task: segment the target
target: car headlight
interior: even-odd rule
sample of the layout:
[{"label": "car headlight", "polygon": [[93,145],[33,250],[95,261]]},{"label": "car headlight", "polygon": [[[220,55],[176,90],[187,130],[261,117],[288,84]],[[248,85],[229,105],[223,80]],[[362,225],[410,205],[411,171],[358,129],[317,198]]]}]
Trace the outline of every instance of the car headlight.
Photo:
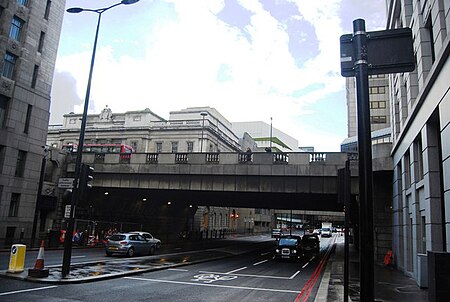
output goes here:
[{"label": "car headlight", "polygon": [[280,250],[278,249],[275,250],[276,253],[280,253]]},{"label": "car headlight", "polygon": [[292,251],[294,254],[298,252],[295,250]]}]

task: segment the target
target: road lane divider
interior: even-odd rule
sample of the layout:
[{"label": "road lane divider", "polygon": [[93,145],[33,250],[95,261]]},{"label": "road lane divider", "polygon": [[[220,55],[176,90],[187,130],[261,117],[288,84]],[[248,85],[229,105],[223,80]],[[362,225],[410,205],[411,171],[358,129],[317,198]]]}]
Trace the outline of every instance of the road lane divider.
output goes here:
[{"label": "road lane divider", "polygon": [[243,270],[247,268],[248,267],[244,267],[230,271],[224,274],[230,274]]},{"label": "road lane divider", "polygon": [[253,264],[253,266],[256,266],[260,264],[264,263],[268,261],[268,259],[264,260],[263,260]]},{"label": "road lane divider", "polygon": [[8,292],[6,292],[0,293],[0,296],[4,296],[9,295],[22,293],[34,291],[43,290],[54,288],[58,287],[56,286],[48,286],[44,287],[34,288],[29,289],[19,290]]}]

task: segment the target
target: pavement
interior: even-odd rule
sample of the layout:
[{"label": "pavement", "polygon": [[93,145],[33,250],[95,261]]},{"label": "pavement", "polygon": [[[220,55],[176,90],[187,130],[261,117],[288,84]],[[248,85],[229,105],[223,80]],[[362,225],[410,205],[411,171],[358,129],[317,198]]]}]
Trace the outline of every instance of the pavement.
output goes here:
[{"label": "pavement", "polygon": [[[428,291],[419,287],[414,279],[407,276],[402,272],[391,267],[387,267],[383,265],[375,264],[374,269],[374,289],[375,301],[382,301],[386,302],[395,301],[402,301],[415,302],[428,301]],[[336,240],[334,253],[330,257],[324,272],[315,300],[315,302],[342,302],[344,295],[344,236],[338,236]],[[349,297],[348,301],[360,301],[359,255],[352,243],[349,248]]]}]

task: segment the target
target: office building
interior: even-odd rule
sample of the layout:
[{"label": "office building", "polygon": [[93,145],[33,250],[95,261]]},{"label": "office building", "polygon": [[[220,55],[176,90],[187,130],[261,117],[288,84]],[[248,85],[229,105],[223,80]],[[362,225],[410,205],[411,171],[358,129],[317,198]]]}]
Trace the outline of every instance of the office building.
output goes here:
[{"label": "office building", "polygon": [[[36,213],[45,212],[40,210],[44,203],[37,204],[38,186],[45,149],[49,117],[50,99],[50,94],[65,4],[65,0],[7,0],[0,2],[0,45],[1,67],[0,92],[0,247],[8,246],[14,242],[20,242],[28,243],[31,237],[33,221]],[[51,203],[46,203],[45,210],[56,205]]]}]

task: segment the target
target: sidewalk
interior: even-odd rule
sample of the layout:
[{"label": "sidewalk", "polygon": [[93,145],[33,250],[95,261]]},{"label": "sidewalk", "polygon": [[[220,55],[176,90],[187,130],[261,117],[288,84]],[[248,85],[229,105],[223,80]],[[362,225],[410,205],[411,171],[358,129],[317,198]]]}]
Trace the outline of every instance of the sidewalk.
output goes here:
[{"label": "sidewalk", "polygon": [[[428,301],[428,290],[419,288],[414,279],[408,277],[401,272],[391,268],[375,264],[374,269],[375,274],[374,281],[374,285],[375,301],[407,301],[414,302]],[[337,239],[335,251],[330,257],[321,282],[315,302],[326,302],[343,301],[344,291],[344,242],[342,238]],[[349,301],[360,301],[359,264],[358,254],[353,245],[350,245],[349,266]]]}]

